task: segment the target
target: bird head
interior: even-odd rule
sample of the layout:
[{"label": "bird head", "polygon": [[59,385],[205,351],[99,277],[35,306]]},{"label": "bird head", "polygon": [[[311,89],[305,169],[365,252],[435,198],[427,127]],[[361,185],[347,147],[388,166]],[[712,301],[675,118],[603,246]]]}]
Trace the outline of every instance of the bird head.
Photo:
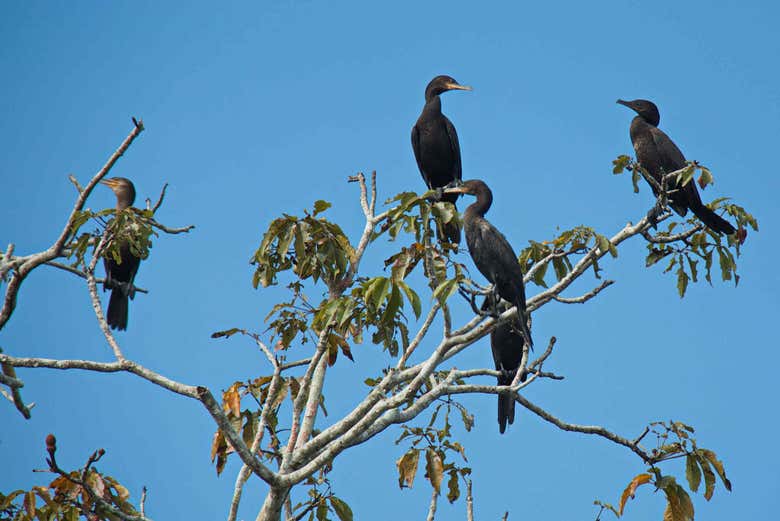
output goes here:
[{"label": "bird head", "polygon": [[482,191],[490,191],[489,187],[483,181],[476,179],[458,182],[457,184],[453,183],[444,190],[444,193],[451,194],[463,194],[476,195]]},{"label": "bird head", "polygon": [[660,121],[660,115],[657,106],[651,101],[642,99],[638,99],[631,101],[627,101],[620,99],[616,102],[633,110],[644,120],[648,123],[654,126],[658,125]]},{"label": "bird head", "polygon": [[130,206],[134,203],[136,195],[135,189],[133,184],[129,179],[121,177],[114,177],[101,180],[100,183],[108,187],[113,191],[117,198],[117,206],[121,208],[125,208]]},{"label": "bird head", "polygon": [[432,79],[427,86],[425,93],[426,100],[450,90],[472,90],[472,87],[459,84],[454,78],[446,75],[439,75]]}]

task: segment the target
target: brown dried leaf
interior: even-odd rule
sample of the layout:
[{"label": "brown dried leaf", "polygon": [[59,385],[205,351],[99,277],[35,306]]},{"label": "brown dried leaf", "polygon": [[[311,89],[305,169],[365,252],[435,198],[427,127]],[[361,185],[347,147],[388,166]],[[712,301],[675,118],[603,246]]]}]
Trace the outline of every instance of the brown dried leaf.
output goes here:
[{"label": "brown dried leaf", "polygon": [[635,476],[622,493],[619,505],[619,515],[622,516],[626,503],[629,498],[633,499],[637,488],[642,485],[650,482],[652,478],[652,474],[643,473]]},{"label": "brown dried leaf", "polygon": [[439,494],[443,477],[443,463],[441,458],[437,452],[432,448],[429,447],[426,451],[426,477],[428,478],[437,494]]},{"label": "brown dried leaf", "polygon": [[223,402],[225,410],[230,413],[234,417],[240,417],[241,413],[240,409],[241,403],[241,398],[238,389],[238,383],[234,383],[228,390],[223,393]]},{"label": "brown dried leaf", "polygon": [[399,474],[399,487],[402,488],[407,487],[411,488],[417,471],[419,458],[419,449],[410,449],[400,458],[396,462]]}]

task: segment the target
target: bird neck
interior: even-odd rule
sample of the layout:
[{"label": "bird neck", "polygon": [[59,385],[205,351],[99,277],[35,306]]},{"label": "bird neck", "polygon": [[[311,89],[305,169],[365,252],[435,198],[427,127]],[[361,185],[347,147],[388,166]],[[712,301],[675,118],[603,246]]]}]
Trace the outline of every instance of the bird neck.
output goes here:
[{"label": "bird neck", "polygon": [[424,112],[441,114],[441,100],[439,95],[433,95],[426,98],[426,102],[423,111]]},{"label": "bird neck", "polygon": [[492,193],[489,191],[480,191],[475,194],[477,199],[476,201],[467,207],[465,213],[471,216],[475,216],[483,218],[490,208],[492,204]]},{"label": "bird neck", "polygon": [[117,212],[121,211],[131,206],[132,206],[133,201],[131,201],[127,199],[121,198],[117,198],[117,202],[116,207]]},{"label": "bird neck", "polygon": [[632,142],[636,136],[643,134],[649,131],[649,130],[655,126],[647,122],[644,118],[640,116],[633,117],[630,127],[630,134]]}]

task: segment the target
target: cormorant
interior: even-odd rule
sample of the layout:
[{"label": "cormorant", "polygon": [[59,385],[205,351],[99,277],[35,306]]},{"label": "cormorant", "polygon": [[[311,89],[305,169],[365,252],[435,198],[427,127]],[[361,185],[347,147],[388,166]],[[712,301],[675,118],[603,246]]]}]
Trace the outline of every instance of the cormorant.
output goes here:
[{"label": "cormorant", "polygon": [[[492,203],[492,191],[482,180],[467,180],[459,187],[446,189],[446,193],[459,193],[475,195],[477,200],[467,207],[463,215],[464,228],[469,252],[478,270],[494,285],[493,292],[517,308],[517,316],[522,333],[531,348],[533,343],[528,325],[523,277],[523,273],[516,254],[503,234],[484,218]],[[497,297],[492,302],[498,302]]]},{"label": "cormorant", "polygon": [[[425,104],[419,117],[412,129],[411,140],[414,153],[419,169],[425,182],[429,189],[443,188],[451,183],[462,179],[461,160],[459,142],[455,128],[451,122],[441,111],[441,101],[439,95],[449,90],[471,90],[471,87],[461,85],[450,76],[440,75],[431,80],[425,89]],[[460,243],[460,229],[455,221],[444,226],[443,235],[449,243],[456,244]],[[455,204],[458,194],[442,195],[442,200]]]},{"label": "cormorant", "polygon": [[[617,102],[635,111],[638,115],[632,121],[630,128],[630,137],[639,163],[660,185],[664,175],[686,167],[685,157],[677,146],[664,132],[657,128],[660,120],[660,116],[657,106],[649,100],[638,99],[631,101],[618,100]],[[694,182],[692,180],[682,187],[675,183],[671,187],[674,191],[669,194],[670,206],[681,216],[685,216],[689,208],[710,230],[729,235],[737,231],[730,223],[703,204]],[[654,194],[658,196],[656,188],[652,187]]]},{"label": "cormorant", "polygon": [[[496,370],[501,373],[497,378],[497,385],[506,386],[511,384],[521,363],[523,348],[523,335],[517,330],[515,320],[502,323],[491,332],[491,348]],[[498,420],[500,433],[504,434],[507,423],[512,424],[514,420],[515,406],[515,400],[504,394],[498,394]],[[521,383],[527,379],[525,374],[520,377]]]},{"label": "cormorant", "polygon": [[[133,299],[135,295],[134,279],[139,267],[140,259],[133,254],[129,244],[126,240],[120,243],[119,250],[121,263],[117,263],[111,255],[104,256],[104,264],[106,275],[103,290],[112,289],[106,316],[108,325],[113,329],[126,330],[128,318],[128,299]],[[115,177],[100,181],[100,183],[109,187],[114,193],[117,199],[116,210],[120,211],[130,207],[134,202],[136,194],[133,183],[128,179],[121,177]]]}]

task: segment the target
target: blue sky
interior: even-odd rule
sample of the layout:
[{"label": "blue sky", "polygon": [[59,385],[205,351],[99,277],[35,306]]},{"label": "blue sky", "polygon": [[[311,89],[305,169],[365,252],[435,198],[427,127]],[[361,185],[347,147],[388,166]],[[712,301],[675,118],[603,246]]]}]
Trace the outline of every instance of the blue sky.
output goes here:
[{"label": "blue sky", "polygon": [[[649,190],[633,195],[628,178],[611,176],[611,159],[632,151],[627,131],[632,114],[614,100],[647,97],[660,105],[662,127],[688,156],[711,167],[717,182],[702,197],[732,196],[758,217],[762,232],[750,234],[739,263],[741,284],[693,285],[684,301],[677,298],[673,277],[643,267],[644,245],[637,238],[622,246],[619,259],[605,261],[606,276],[618,282],[586,306],[549,305],[533,315],[536,342],[556,334],[559,346],[547,368],[567,377],[563,382],[543,382],[527,390],[529,399],[571,422],[603,425],[628,436],[637,435],[648,421],[673,419],[695,424],[701,445],[714,449],[724,461],[735,492],[718,489],[712,502],[694,498],[699,519],[771,519],[780,506],[778,495],[774,369],[780,362],[770,324],[777,319],[780,282],[775,268],[778,182],[772,155],[777,149],[780,105],[776,64],[780,44],[775,25],[780,9],[772,2],[642,2],[625,0],[596,3],[417,3],[315,2],[161,4],[154,2],[5,3],[0,9],[1,141],[0,244],[14,242],[19,255],[46,248],[58,233],[75,197],[68,173],[87,181],[130,130],[130,116],[142,117],[148,128],[112,172],[133,179],[141,202],[171,183],[160,219],[171,226],[196,224],[190,236],[159,237],[136,282],[151,291],[131,303],[129,332],[118,335],[127,355],[178,380],[209,386],[215,393],[236,381],[270,372],[261,354],[245,341],[211,341],[210,332],[233,326],[264,329],[262,319],[282,292],[252,289],[250,259],[269,221],[283,212],[299,214],[319,197],[335,203],[329,214],[356,240],[363,225],[354,187],[344,180],[356,172],[378,170],[380,198],[423,187],[409,143],[409,132],[422,107],[424,86],[435,74],[450,74],[475,91],[444,94],[443,105],[460,136],[465,178],[484,178],[494,190],[495,202],[489,216],[517,248],[582,223],[609,234],[642,216],[652,202]],[[60,464],[76,468],[98,446],[108,450],[101,468],[124,482],[137,498],[143,485],[151,489],[146,510],[155,519],[216,519],[225,517],[238,461],[217,478],[208,458],[213,424],[199,404],[170,395],[131,376],[24,370],[25,398],[37,403],[29,422],[0,402],[0,491],[40,484],[46,433],[58,434]],[[592,519],[594,498],[616,502],[623,485],[644,468],[630,453],[602,440],[562,432],[523,411],[505,436],[498,436],[493,396],[466,399],[477,419],[476,431],[463,437],[474,472],[476,517],[496,520],[508,509],[511,518]],[[16,313],[0,335],[2,349],[17,356],[109,359],[82,280],[42,267],[24,283]],[[358,519],[419,519],[428,505],[429,489],[420,476],[413,490],[398,491],[394,461],[406,448],[393,445],[394,431],[340,457],[332,474],[336,493],[352,505]],[[332,374],[328,411],[337,418],[366,391],[361,381],[388,361],[376,346],[356,346],[356,364],[339,362]],[[664,500],[643,489],[626,519],[660,519]],[[456,359],[459,368],[491,366],[486,340]],[[240,517],[253,519],[265,488],[257,481],[248,486]],[[95,210],[113,205],[111,192],[99,188],[88,203]],[[389,255],[393,245],[381,243],[366,259],[375,263]],[[440,507],[441,520],[463,515],[461,504]],[[468,319],[465,304],[455,317]],[[380,271],[366,262],[367,275]]]}]

